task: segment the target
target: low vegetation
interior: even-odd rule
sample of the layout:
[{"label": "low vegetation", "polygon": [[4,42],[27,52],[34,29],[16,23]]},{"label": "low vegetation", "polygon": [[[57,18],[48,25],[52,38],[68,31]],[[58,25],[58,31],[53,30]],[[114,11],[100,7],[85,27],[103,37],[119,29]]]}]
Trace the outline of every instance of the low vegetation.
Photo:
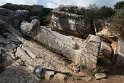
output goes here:
[{"label": "low vegetation", "polygon": [[37,5],[19,5],[8,3],[4,5],[1,7],[6,8],[12,10],[19,10],[17,9],[24,10],[28,10],[30,12],[30,16],[39,16],[40,17],[41,25],[44,25],[42,26],[47,25],[48,25],[50,21],[50,17],[48,17],[52,15],[51,14],[52,9],[48,8],[43,7],[45,6]]}]

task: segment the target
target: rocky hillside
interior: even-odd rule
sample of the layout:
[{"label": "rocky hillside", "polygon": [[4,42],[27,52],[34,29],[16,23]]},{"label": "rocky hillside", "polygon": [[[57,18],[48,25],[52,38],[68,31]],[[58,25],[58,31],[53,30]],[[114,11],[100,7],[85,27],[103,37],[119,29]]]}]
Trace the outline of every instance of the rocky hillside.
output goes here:
[{"label": "rocky hillside", "polygon": [[[56,80],[57,83],[66,82],[71,83],[76,82],[80,79],[85,82],[88,83],[93,80],[93,82],[100,82],[98,81],[94,81],[95,78],[97,80],[106,78],[110,73],[113,70],[117,68],[124,68],[124,54],[123,50],[124,46],[123,47],[124,42],[122,38],[114,35],[110,32],[109,27],[111,27],[111,23],[110,20],[96,19],[88,19],[86,16],[75,13],[65,11],[65,7],[58,8],[53,10],[52,15],[49,26],[42,26],[38,18],[34,18],[31,16],[29,11],[25,10],[12,10],[4,8],[0,8],[0,83],[43,83],[44,80],[49,80],[50,83],[51,80],[54,81]],[[104,83],[106,82],[100,81]]]}]

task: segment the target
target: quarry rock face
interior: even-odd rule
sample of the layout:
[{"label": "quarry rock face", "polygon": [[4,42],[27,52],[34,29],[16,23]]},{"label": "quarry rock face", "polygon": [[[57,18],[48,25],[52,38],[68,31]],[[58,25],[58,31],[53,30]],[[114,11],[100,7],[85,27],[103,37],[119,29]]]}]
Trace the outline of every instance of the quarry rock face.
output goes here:
[{"label": "quarry rock face", "polygon": [[91,22],[84,17],[79,15],[68,13],[60,11],[53,11],[52,20],[51,19],[51,24],[53,28],[53,30],[58,31],[61,33],[65,32],[63,33],[72,35],[76,36],[79,36],[83,38],[85,38],[90,34],[94,34],[94,32],[95,34],[94,29],[92,25]]},{"label": "quarry rock face", "polygon": [[[32,39],[33,38],[38,42],[44,45],[51,50],[59,54],[61,54],[73,62],[77,64],[81,64],[87,66],[85,67],[92,68],[90,69],[96,68],[97,59],[99,55],[99,53],[101,42],[99,37],[98,36],[90,35],[88,37],[86,40],[87,41],[82,42],[76,41],[70,36],[66,36],[59,33],[51,30],[50,28],[42,27],[31,27],[33,26],[26,27],[24,23],[22,23],[21,29],[24,34],[28,34],[30,37],[30,33],[33,33],[37,35],[32,35]],[[33,24],[31,23],[33,22],[29,23],[29,25]]]}]

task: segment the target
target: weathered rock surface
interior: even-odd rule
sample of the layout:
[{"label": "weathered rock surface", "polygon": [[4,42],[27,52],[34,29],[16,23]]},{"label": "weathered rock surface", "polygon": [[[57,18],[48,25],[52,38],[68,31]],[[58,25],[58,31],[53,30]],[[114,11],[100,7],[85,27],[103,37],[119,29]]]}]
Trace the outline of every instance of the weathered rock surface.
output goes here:
[{"label": "weathered rock surface", "polygon": [[[31,27],[33,26],[29,27],[31,26],[27,27],[23,22],[22,24],[21,29],[24,34],[28,34],[28,36],[32,37],[30,36],[31,34],[33,39],[34,39],[40,43],[44,45],[52,50],[57,53],[61,54],[71,60],[75,62],[75,57],[77,53],[76,50],[77,52],[79,48],[78,47],[82,44],[79,42],[74,41],[72,37],[62,35],[54,31],[52,31],[49,27],[49,29],[45,27]],[[32,25],[32,23],[29,23],[29,25]],[[34,34],[36,35],[32,35],[33,34]]]},{"label": "weathered rock surface", "polygon": [[[81,39],[78,41],[73,40],[76,38],[69,36],[67,36],[63,35],[51,30],[50,28],[42,27],[35,27],[29,26],[32,25],[32,21],[31,23],[23,23],[21,24],[21,28],[22,32],[30,37],[31,37],[38,42],[44,45],[53,51],[59,54],[61,54],[65,57],[77,64],[81,64],[87,66],[89,68],[94,68],[96,67],[97,59],[99,55],[100,48],[101,42],[99,37],[97,36],[89,35],[89,36],[86,41],[82,42],[81,43]],[[26,24],[28,24],[29,25],[27,28]],[[36,35],[31,35],[34,34]]]},{"label": "weathered rock surface", "polygon": [[[51,19],[51,24],[53,28],[53,30],[58,31],[62,33],[73,35],[83,37],[81,38],[85,38],[90,34],[94,34],[95,32],[93,27],[89,19],[88,21],[87,18],[84,17],[79,15],[69,13],[60,11],[53,11],[52,20]],[[57,10],[56,8],[55,10]]]},{"label": "weathered rock surface", "polygon": [[[66,72],[70,72],[71,74],[71,72],[66,66],[69,64],[62,59],[65,59],[61,57],[56,54],[51,52],[46,49],[41,45],[40,45],[35,42],[28,40],[25,39],[19,36],[21,35],[15,33],[19,33],[17,32],[19,31],[15,32],[17,31],[14,29],[9,28],[10,30],[10,34],[9,32],[5,33],[2,33],[2,34],[1,38],[5,38],[4,39],[7,43],[5,45],[1,45],[5,42],[1,42],[0,47],[0,49],[5,49],[5,51],[7,54],[7,60],[5,62],[5,67],[7,68],[11,65],[15,67],[16,68],[11,70],[14,70],[10,73],[7,72],[9,71],[8,70],[4,72],[7,73],[8,73],[8,74],[5,75],[11,76],[9,75],[8,75],[12,73],[10,80],[11,79],[9,82],[4,76],[3,78],[1,75],[5,76],[3,75],[5,74],[2,74],[0,75],[2,78],[0,78],[1,81],[0,82],[5,80],[5,79],[8,81],[6,82],[1,82],[3,83],[7,83],[11,82],[11,83],[15,82],[20,83],[17,81],[19,80],[15,80],[13,75],[17,76],[18,74],[19,73],[17,73],[13,74],[15,71],[15,69],[20,70],[18,69],[22,66],[26,68],[28,72],[29,70],[32,75],[34,74],[32,74],[35,67],[38,66],[38,65],[44,67],[42,68],[47,68],[52,70],[55,71]],[[25,80],[27,76],[26,77],[25,73],[24,76],[20,77],[19,82],[21,78],[21,80]],[[11,43],[13,46],[13,44],[17,46],[16,48],[14,47],[16,49],[11,48]],[[20,74],[23,74],[22,72],[18,72],[20,73],[19,75],[21,76]],[[24,82],[24,81],[21,83],[30,83],[28,82]],[[21,44],[20,46],[20,41],[21,42],[24,42],[22,43]],[[31,83],[36,83],[32,81]],[[10,48],[6,48],[6,46],[8,47]],[[11,33],[12,31],[13,35]],[[31,76],[30,73],[29,76]],[[16,67],[18,66],[19,68]],[[8,76],[7,78],[9,78]],[[18,79],[18,77],[16,78]],[[8,45],[10,46],[7,46]]]},{"label": "weathered rock surface", "polygon": [[124,41],[122,39],[118,39],[118,54],[117,61],[117,65],[123,68],[124,68]]},{"label": "weathered rock surface", "polygon": [[23,67],[17,66],[18,67],[14,66],[10,66],[9,68],[8,66],[4,72],[0,74],[0,83],[39,83],[39,79],[34,75],[25,68],[27,67]]},{"label": "weathered rock surface", "polygon": [[22,22],[21,25],[21,30],[22,32],[30,37],[34,37],[37,33],[38,30],[36,29],[40,28],[40,22],[36,19],[35,19],[31,21],[31,23],[26,22]]},{"label": "weathered rock surface", "polygon": [[90,69],[96,69],[97,65],[97,63],[99,55],[101,44],[101,42],[100,37],[92,35],[87,36],[89,37],[84,41],[84,46],[81,52],[81,57],[79,59],[81,60],[81,64],[85,66]]}]

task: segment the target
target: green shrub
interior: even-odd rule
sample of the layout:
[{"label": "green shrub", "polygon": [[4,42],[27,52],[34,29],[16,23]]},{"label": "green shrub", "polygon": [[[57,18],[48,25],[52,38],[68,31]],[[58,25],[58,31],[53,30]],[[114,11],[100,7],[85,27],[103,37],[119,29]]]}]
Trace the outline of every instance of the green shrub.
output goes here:
[{"label": "green shrub", "polygon": [[112,18],[112,20],[110,30],[113,34],[114,35],[118,37],[120,37],[124,38],[123,34],[124,36],[124,8],[121,9],[117,10],[116,13]]},{"label": "green shrub", "polygon": [[48,8],[43,7],[45,6],[39,5],[19,5],[8,3],[4,5],[1,7],[6,8],[12,10],[19,10],[17,9],[24,10],[28,10],[31,16],[39,16],[41,20],[40,19],[41,23],[42,26],[49,25],[46,23],[51,23],[46,21],[49,21],[47,19],[48,17],[47,16],[51,15],[51,13],[52,9]]}]

